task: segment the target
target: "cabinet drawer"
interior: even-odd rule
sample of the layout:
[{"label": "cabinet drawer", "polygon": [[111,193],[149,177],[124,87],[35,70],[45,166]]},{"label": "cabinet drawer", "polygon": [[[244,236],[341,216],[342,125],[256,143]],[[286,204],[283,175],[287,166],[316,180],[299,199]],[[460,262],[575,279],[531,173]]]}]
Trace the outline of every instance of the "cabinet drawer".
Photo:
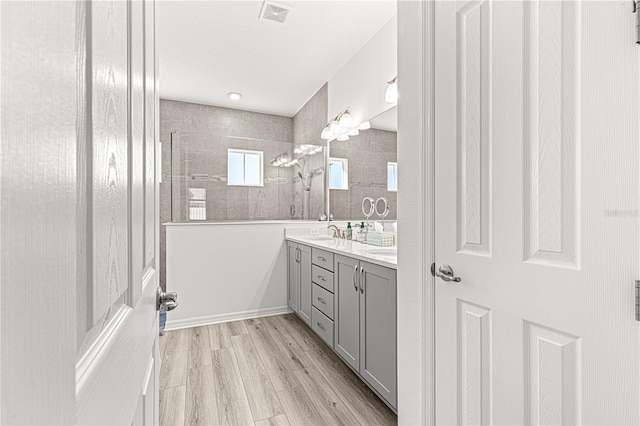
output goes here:
[{"label": "cabinet drawer", "polygon": [[324,269],[317,266],[313,265],[312,270],[312,281],[327,290],[333,293],[334,291],[334,274]]},{"label": "cabinet drawer", "polygon": [[329,346],[333,348],[334,342],[334,322],[327,317],[317,309],[314,306],[312,309],[312,330],[322,338]]},{"label": "cabinet drawer", "polygon": [[329,271],[333,271],[334,256],[333,253],[319,249],[313,247],[312,252],[312,263],[325,269]]},{"label": "cabinet drawer", "polygon": [[334,318],[334,295],[330,292],[323,288],[315,284],[314,283],[312,291],[312,302],[314,306],[328,317],[333,320]]}]

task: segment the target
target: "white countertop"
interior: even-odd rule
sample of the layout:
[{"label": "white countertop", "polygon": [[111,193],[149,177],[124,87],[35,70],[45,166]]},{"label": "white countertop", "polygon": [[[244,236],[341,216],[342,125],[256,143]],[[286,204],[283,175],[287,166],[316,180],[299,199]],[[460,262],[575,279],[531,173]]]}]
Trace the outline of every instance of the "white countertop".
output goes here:
[{"label": "white countertop", "polygon": [[294,235],[286,234],[285,240],[299,243],[353,258],[397,270],[397,256],[370,253],[373,251],[391,251],[398,248],[396,246],[390,247],[380,247],[342,239],[320,240],[312,239],[316,236],[302,235]]}]

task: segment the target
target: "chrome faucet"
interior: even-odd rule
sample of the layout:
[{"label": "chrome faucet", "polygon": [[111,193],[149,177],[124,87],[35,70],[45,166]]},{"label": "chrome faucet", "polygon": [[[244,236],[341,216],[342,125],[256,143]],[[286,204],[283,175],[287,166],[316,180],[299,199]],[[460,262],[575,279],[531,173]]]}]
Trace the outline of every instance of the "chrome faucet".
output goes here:
[{"label": "chrome faucet", "polygon": [[327,228],[328,229],[333,229],[333,238],[340,238],[340,232],[339,228],[335,225],[333,224],[329,224]]}]

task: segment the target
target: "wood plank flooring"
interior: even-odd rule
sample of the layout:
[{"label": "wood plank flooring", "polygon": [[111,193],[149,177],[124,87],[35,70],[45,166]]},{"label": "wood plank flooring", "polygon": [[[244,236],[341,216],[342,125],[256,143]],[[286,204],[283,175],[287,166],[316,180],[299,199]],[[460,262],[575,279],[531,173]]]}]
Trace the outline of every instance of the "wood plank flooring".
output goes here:
[{"label": "wood plank flooring", "polygon": [[397,425],[397,417],[295,314],[288,314],[167,332],[160,339],[162,366],[160,377],[160,424],[164,426],[186,425]]}]

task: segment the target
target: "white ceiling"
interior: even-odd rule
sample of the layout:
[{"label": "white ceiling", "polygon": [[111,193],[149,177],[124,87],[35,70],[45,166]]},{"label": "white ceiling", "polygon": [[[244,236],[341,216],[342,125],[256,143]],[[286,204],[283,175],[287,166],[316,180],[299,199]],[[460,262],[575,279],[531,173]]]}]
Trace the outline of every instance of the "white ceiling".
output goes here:
[{"label": "white ceiling", "polygon": [[[396,0],[366,1],[315,1],[293,0],[278,2],[292,8],[284,24],[258,19],[263,1],[214,1],[157,1],[160,61],[160,96],[165,98],[287,116],[293,116],[323,84],[333,77],[396,13]],[[240,101],[232,101],[226,96],[230,91],[240,92],[243,96]]]}]

